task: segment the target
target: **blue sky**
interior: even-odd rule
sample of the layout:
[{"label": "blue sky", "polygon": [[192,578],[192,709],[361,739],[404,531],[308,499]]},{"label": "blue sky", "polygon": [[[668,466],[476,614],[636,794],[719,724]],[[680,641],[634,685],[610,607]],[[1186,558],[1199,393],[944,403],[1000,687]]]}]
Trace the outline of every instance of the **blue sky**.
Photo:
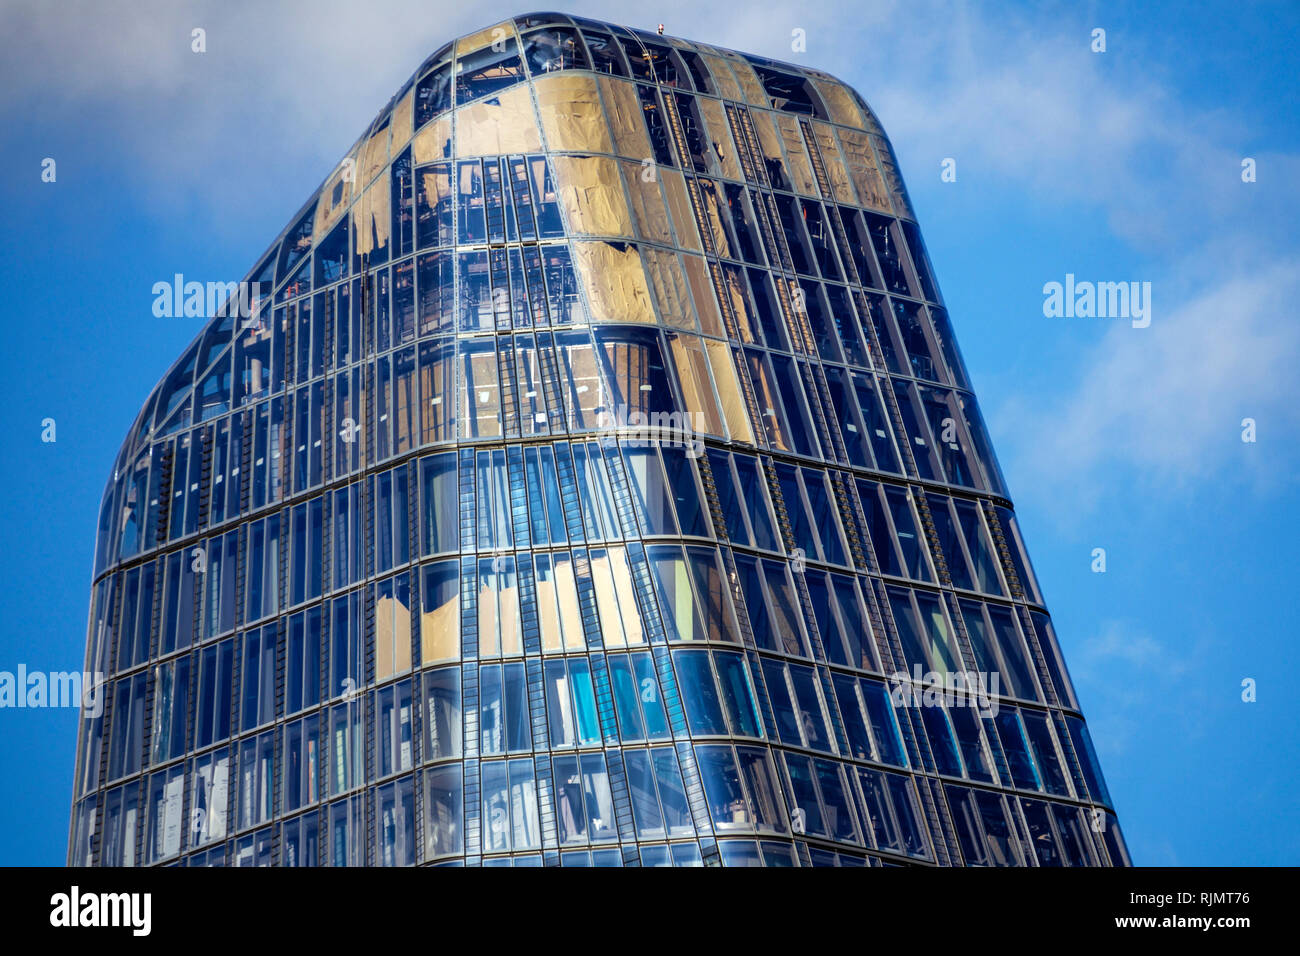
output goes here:
[{"label": "blue sky", "polygon": [[[1287,675],[1296,638],[1297,467],[1300,463],[1300,330],[1292,304],[1300,299],[1300,134],[1297,57],[1300,11],[1293,3],[1211,4],[733,3],[711,7],[665,0],[653,8],[669,32],[829,70],[857,88],[875,108],[892,139],[1136,861],[1150,866],[1300,863],[1297,694]],[[459,5],[433,0],[340,4],[8,2],[0,10],[0,288],[0,377],[8,386],[0,485],[0,669],[71,670],[82,664],[95,516],[119,444],[148,391],[197,330],[197,320],[154,318],[151,285],[178,272],[202,281],[240,279],[401,82],[442,42],[523,9],[500,3]],[[64,861],[75,735],[71,710],[0,710],[0,864]],[[1152,282],[1151,327],[1110,319],[1044,318],[1042,286],[1072,273],[1082,280]],[[653,29],[641,5],[620,2],[551,7]],[[207,53],[190,52],[192,28],[207,30]],[[57,182],[41,183],[43,158],[57,160]],[[57,420],[57,443],[41,442],[41,421]],[[1257,182],[1241,182],[1242,158],[1256,160]],[[1096,547],[1107,549],[1107,572],[1090,571]],[[1106,29],[1106,52],[1091,52],[1091,31]],[[1245,417],[1256,419],[1257,442],[1240,440]],[[1244,678],[1257,681],[1257,702],[1241,701]],[[791,51],[792,30],[806,31],[806,53]],[[956,160],[956,182],[939,179],[945,158]]]}]

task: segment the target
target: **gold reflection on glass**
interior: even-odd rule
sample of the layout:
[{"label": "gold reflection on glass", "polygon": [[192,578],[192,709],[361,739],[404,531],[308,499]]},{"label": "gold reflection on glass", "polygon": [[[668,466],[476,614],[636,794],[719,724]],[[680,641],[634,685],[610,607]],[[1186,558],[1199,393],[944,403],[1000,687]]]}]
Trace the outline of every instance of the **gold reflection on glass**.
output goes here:
[{"label": "gold reflection on glass", "polygon": [[354,182],[356,178],[358,146],[339,165],[321,189],[313,226],[312,242],[317,243],[327,234],[332,226],[339,221],[352,199]]},{"label": "gold reflection on glass", "polygon": [[685,408],[690,414],[693,427],[700,428],[708,435],[725,437],[709,377],[708,365],[698,337],[691,335],[671,335],[669,343],[677,371],[677,375]]},{"label": "gold reflection on glass", "polygon": [[888,212],[889,206],[886,189],[877,166],[869,137],[864,133],[853,130],[840,129],[840,138],[847,159],[849,171],[857,190],[858,199],[860,204],[867,207]]},{"label": "gold reflection on glass", "polygon": [[787,167],[796,192],[810,196],[818,195],[810,161],[807,154],[797,119],[788,113],[774,114],[787,157]]},{"label": "gold reflection on glass", "polygon": [[507,559],[510,571],[497,574],[497,585],[499,605],[501,648],[504,655],[522,655],[522,631],[518,600],[518,591],[513,559]]},{"label": "gold reflection on glass", "polygon": [[705,335],[725,336],[713,288],[713,282],[709,276],[705,260],[700,256],[684,255],[683,259],[701,330]]},{"label": "gold reflection on glass", "polygon": [[641,616],[638,609],[627,556],[625,549],[621,547],[611,547],[609,551],[609,560],[615,588],[623,614],[622,622],[628,645],[632,647],[646,643]]},{"label": "gold reflection on glass", "polygon": [[556,592],[566,651],[581,650],[586,646],[571,559],[567,552],[561,552],[554,555],[554,568]]},{"label": "gold reflection on glass", "polygon": [[423,127],[414,137],[412,145],[413,162],[417,165],[449,159],[452,155],[451,132],[451,114],[445,114]]},{"label": "gold reflection on glass", "polygon": [[705,123],[711,143],[720,160],[724,178],[741,181],[742,177],[736,152],[724,116],[722,102],[705,96],[698,96],[696,100]]},{"label": "gold reflection on glass", "polygon": [[497,357],[489,342],[487,347],[464,352],[462,382],[459,391],[459,417],[465,430],[464,438],[498,437],[501,433],[500,412],[500,397],[497,379]]},{"label": "gold reflection on glass", "polygon": [[621,165],[637,230],[637,237],[644,240],[669,245],[673,244],[666,204],[661,192],[659,182],[659,168],[655,165],[624,160]]},{"label": "gold reflection on glass", "polygon": [[663,184],[678,242],[680,248],[698,252],[702,249],[694,215],[691,208],[682,174],[676,169],[660,168],[659,174]]},{"label": "gold reflection on glass", "polygon": [[509,38],[515,37],[516,33],[513,21],[507,20],[469,35],[456,41],[456,53],[460,58],[497,43],[500,44]]},{"label": "gold reflection on glass", "polygon": [[552,152],[574,150],[609,153],[614,151],[594,79],[585,75],[562,72],[534,79],[534,83],[548,150]]},{"label": "gold reflection on glass", "polygon": [[821,79],[814,77],[813,82],[835,123],[859,129],[864,129],[862,114],[850,93],[842,84],[830,79]]},{"label": "gold reflection on glass", "polygon": [[747,293],[744,286],[744,277],[738,268],[723,267],[725,287],[724,294],[727,298],[730,309],[735,316],[740,341],[751,344],[754,340],[751,317],[749,313]]},{"label": "gold reflection on glass", "polygon": [[621,622],[622,618],[606,551],[602,549],[593,549],[590,553],[591,574],[601,628],[603,642],[606,647],[626,647],[626,641]]},{"label": "gold reflection on glass", "polygon": [[646,279],[638,249],[633,243],[597,241],[577,241],[572,244],[575,270],[583,284],[591,312],[591,321],[633,322],[651,324],[655,322]]},{"label": "gold reflection on glass", "polygon": [[608,236],[632,236],[632,224],[618,172],[617,161],[609,157],[557,155],[552,158],[559,199],[565,214],[569,233]]},{"label": "gold reflection on glass", "polygon": [[392,220],[391,207],[390,173],[388,169],[365,191],[353,208],[353,233],[356,255],[369,255],[378,250],[387,251]]},{"label": "gold reflection on glass", "polygon": [[421,657],[424,662],[458,659],[460,643],[459,594],[458,589],[451,589],[448,598],[441,605],[432,608],[424,607],[421,614]]},{"label": "gold reflection on glass", "polygon": [[811,124],[815,138],[815,143],[819,151],[835,200],[842,203],[854,203],[854,193],[831,126],[820,121],[813,120]]},{"label": "gold reflection on glass", "polygon": [[883,137],[872,133],[871,137],[880,166],[882,176],[888,188],[895,212],[899,215],[914,218],[910,205],[907,200],[905,192],[891,149]]},{"label": "gold reflection on glass", "polygon": [[366,185],[387,165],[389,157],[389,126],[386,122],[383,127],[372,134],[364,147],[360,150],[357,169],[355,173],[355,182],[358,188]]},{"label": "gold reflection on glass", "polygon": [[618,79],[601,76],[599,83],[609,119],[609,124],[616,152],[620,155],[640,161],[649,159],[653,156],[635,87],[630,83]]},{"label": "gold reflection on glass", "polygon": [[391,118],[391,134],[390,153],[395,156],[400,153],[411,139],[413,127],[413,103],[414,89],[411,89],[394,105]]},{"label": "gold reflection on glass", "polygon": [[454,348],[450,347],[427,350],[421,348],[421,392],[426,404],[422,411],[421,423],[422,431],[421,437],[424,444],[452,440],[454,436],[454,418],[451,407],[455,370],[455,359]]},{"label": "gold reflection on glass", "polygon": [[746,98],[751,105],[766,108],[770,108],[770,103],[764,90],[753,69],[749,63],[737,56],[732,56],[727,58],[744,93]]},{"label": "gold reflection on glass", "polygon": [[596,364],[594,350],[589,337],[584,334],[581,340],[575,344],[561,344],[558,349],[562,377],[571,382],[571,388],[566,391],[566,415],[572,428],[587,429],[596,427],[599,423],[598,410],[605,406],[604,384]]},{"label": "gold reflection on glass", "polygon": [[381,680],[411,668],[411,625],[409,608],[395,597],[383,596],[377,600],[375,608],[375,662],[376,680]]},{"label": "gold reflection on glass", "polygon": [[687,293],[686,279],[675,251],[646,246],[642,251],[643,262],[649,275],[663,324],[683,329],[696,330],[695,319]]},{"label": "gold reflection on glass", "polygon": [[740,385],[726,342],[705,339],[704,343],[722,411],[731,440],[755,444],[754,434],[740,389]]},{"label": "gold reflection on glass", "polygon": [[562,645],[562,638],[555,581],[550,554],[540,553],[534,556],[536,571],[535,580],[537,607],[542,647],[544,652],[560,652]]},{"label": "gold reflection on glass", "polygon": [[735,101],[743,101],[741,89],[725,58],[709,53],[704,53],[703,56],[713,76],[719,92],[722,98]]},{"label": "gold reflection on glass", "polygon": [[535,112],[527,84],[521,84],[504,90],[490,98],[460,109],[456,113],[456,151],[458,157],[489,156],[510,153],[538,152],[542,147]]}]

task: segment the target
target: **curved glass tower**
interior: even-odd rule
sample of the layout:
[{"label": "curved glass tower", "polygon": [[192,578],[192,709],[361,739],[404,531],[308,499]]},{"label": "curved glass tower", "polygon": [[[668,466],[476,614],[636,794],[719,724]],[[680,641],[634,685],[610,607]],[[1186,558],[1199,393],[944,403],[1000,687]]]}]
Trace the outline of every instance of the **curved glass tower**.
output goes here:
[{"label": "curved glass tower", "polygon": [[394,97],[154,390],[123,445],[102,502],[85,669],[104,675],[102,711],[81,720],[69,852],[71,864],[302,865],[1128,865],[1122,837],[888,141],[865,101],[827,74],[690,42],[548,13],[507,20],[437,50]]}]

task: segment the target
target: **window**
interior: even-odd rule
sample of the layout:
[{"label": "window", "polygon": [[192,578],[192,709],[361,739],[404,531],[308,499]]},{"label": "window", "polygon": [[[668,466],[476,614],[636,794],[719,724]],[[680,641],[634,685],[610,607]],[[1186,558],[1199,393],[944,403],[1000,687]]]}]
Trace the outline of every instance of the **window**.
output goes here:
[{"label": "window", "polygon": [[[279,515],[271,515],[250,524],[248,532],[248,567],[246,585],[247,594],[245,621],[256,621],[278,611],[279,594],[278,583],[280,558]],[[175,555],[168,558],[168,596],[179,600],[182,606],[178,614],[180,622],[173,620],[170,610],[166,619],[170,627],[183,626],[184,616],[183,606],[187,589],[175,578],[181,574],[180,556]]]},{"label": "window", "polygon": [[695,747],[702,782],[715,827],[721,831],[736,830],[765,830],[778,833],[788,833],[788,825],[767,750],[757,748],[739,748],[734,751],[730,746],[714,746]]},{"label": "window", "polygon": [[677,525],[657,452],[653,447],[623,447],[622,453],[630,485],[639,507],[643,534],[649,536],[677,534]]},{"label": "window", "polygon": [[413,779],[408,777],[387,784],[377,789],[374,794],[375,843],[378,851],[378,863],[382,866],[406,866],[416,863]]},{"label": "window", "polygon": [[673,656],[683,701],[692,735],[723,735],[728,732],[721,701],[706,651],[676,651]]},{"label": "window", "polygon": [[354,692],[363,681],[363,648],[361,632],[361,609],[362,597],[360,592],[353,593],[337,598],[331,604],[332,621],[331,626],[330,676],[327,688],[327,697],[334,698]]},{"label": "window", "polygon": [[1058,753],[1047,715],[1041,712],[1025,709],[1021,713],[1024,728],[1047,792],[1056,795],[1068,797],[1072,796]]},{"label": "window", "polygon": [[241,694],[241,731],[247,731],[275,719],[276,643],[276,625],[269,625],[260,629],[255,628],[246,632],[242,637]]},{"label": "window", "polygon": [[287,867],[312,867],[320,865],[320,849],[319,819],[317,813],[309,813],[284,822],[280,826],[281,841],[280,854],[280,865]]},{"label": "window", "polygon": [[[143,737],[146,675],[141,673],[134,676],[121,679],[114,684],[111,714],[111,731],[108,772],[108,781],[138,772],[141,768],[144,744]],[[90,757],[97,763],[99,757]]]},{"label": "window", "polygon": [[812,656],[802,623],[802,614],[795,602],[794,587],[785,563],[766,559],[757,559],[737,554],[735,559],[756,644],[761,648],[806,657]]},{"label": "window", "polygon": [[325,856],[330,866],[360,866],[365,864],[365,842],[364,809],[361,799],[355,797],[329,805],[328,817],[328,845]]},{"label": "window", "polygon": [[122,671],[144,662],[149,657],[156,564],[152,562],[128,571],[123,577],[122,620],[119,630],[116,670]]},{"label": "window", "polygon": [[[163,614],[160,624],[159,655],[164,655],[176,650],[190,646],[193,637],[195,581],[195,565],[203,553],[196,548],[193,552],[177,552],[167,556],[166,568]],[[273,569],[271,573],[274,582],[276,573]]]},{"label": "window", "polygon": [[205,647],[200,656],[194,749],[201,749],[230,736],[230,724],[234,650],[234,639],[229,639],[214,646]]},{"label": "window", "polygon": [[326,781],[330,795],[342,794],[361,784],[364,777],[364,750],[361,700],[359,695],[329,709],[328,751]]},{"label": "window", "polygon": [[939,774],[958,777],[963,775],[961,761],[944,708],[940,705],[922,705],[917,709],[929,740],[931,752]]},{"label": "window", "polygon": [[577,594],[571,557],[566,551],[552,554],[540,553],[533,555],[537,601],[537,611],[543,651],[580,650],[586,647],[583,625]]},{"label": "window", "polygon": [[[954,674],[963,669],[947,619],[936,595],[920,591],[912,592],[905,588],[888,587],[890,606],[909,670],[921,669],[922,673],[934,672],[942,676]],[[909,598],[914,594],[916,598],[915,606]]]},{"label": "window", "polygon": [[787,771],[788,789],[793,819],[799,820],[803,828],[803,832],[842,842],[861,844],[851,791],[846,788],[843,767],[831,761],[817,760],[785,752],[783,756]]},{"label": "window", "polygon": [[1065,665],[1051,620],[1045,614],[1035,611],[1030,614],[1033,624],[1033,629],[1037,634],[1047,670],[1062,705],[1069,708],[1078,709],[1078,704],[1071,680]]},{"label": "window", "polygon": [[705,640],[709,636],[704,627],[694,600],[689,571],[681,548],[677,546],[655,545],[646,549],[648,560],[654,579],[664,626],[670,641],[684,641]]},{"label": "window", "polygon": [[424,681],[425,707],[424,734],[426,747],[425,760],[435,760],[460,757],[462,752],[462,712],[460,670],[456,667],[446,667],[425,673]]},{"label": "window", "polygon": [[871,825],[877,848],[928,859],[929,853],[911,779],[905,776],[858,767],[858,774],[864,800],[864,815]]},{"label": "window", "polygon": [[374,768],[377,776],[381,777],[411,769],[414,760],[412,730],[412,691],[410,679],[374,691],[371,696],[371,711],[374,715]]},{"label": "window", "polygon": [[154,773],[149,777],[148,802],[148,814],[145,833],[145,860],[149,863],[155,863],[175,856],[180,852],[182,832],[186,829],[182,820],[183,809],[184,769],[180,764],[165,770]]},{"label": "window", "polygon": [[425,859],[431,859],[442,856],[459,854],[463,852],[463,815],[462,770],[458,763],[425,771],[423,778],[425,793]]},{"label": "window", "polygon": [[1067,716],[1065,720],[1090,793],[1093,799],[1109,805],[1111,800],[1088,729],[1081,718]]},{"label": "window", "polygon": [[604,755],[600,753],[586,753],[576,756],[556,757],[553,761],[556,815],[561,845],[579,842],[598,842],[616,839],[613,803]]},{"label": "window", "polygon": [[833,749],[823,704],[815,673],[811,667],[795,664],[786,664],[773,659],[764,659],[763,672],[781,741],[788,745],[832,753]]},{"label": "window", "polygon": [[670,746],[648,750],[630,749],[623,752],[638,839],[659,839],[694,835],[694,828],[689,806],[686,799],[675,751]]},{"label": "window", "polygon": [[527,758],[508,761],[485,761],[481,764],[483,829],[483,850],[488,853],[540,849],[540,827],[533,762]]},{"label": "window", "polygon": [[290,573],[289,602],[291,606],[319,597],[321,593],[321,545],[323,514],[322,499],[318,498],[296,506],[291,510],[290,531]]},{"label": "window", "polygon": [[[232,531],[223,536],[209,540],[207,548],[206,566],[201,583],[202,587],[203,613],[201,618],[203,631],[202,638],[207,639],[232,630],[235,622],[235,581],[237,573],[238,532]],[[124,629],[128,622],[124,620]]]},{"label": "window", "polygon": [[248,738],[241,742],[239,757],[239,785],[238,830],[260,824],[270,820],[272,813],[272,792],[274,777],[274,731],[268,731],[255,738]]},{"label": "window", "polygon": [[615,705],[623,741],[632,741],[668,739],[669,733],[658,683],[650,654],[643,652],[627,655],[611,655],[608,659]]},{"label": "window", "polygon": [[458,659],[460,654],[460,567],[456,558],[422,566],[423,588],[421,603],[421,658],[424,663]]},{"label": "window", "polygon": [[319,718],[313,715],[284,725],[282,732],[282,755],[281,769],[282,775],[283,811],[290,812],[314,803],[319,799],[320,757]]},{"label": "window", "polygon": [[151,763],[156,765],[182,755],[187,750],[190,689],[190,657],[186,655],[171,661],[154,666],[154,709],[152,725]]},{"label": "window", "polygon": [[520,661],[503,665],[485,665],[480,668],[479,691],[479,751],[486,756],[527,751],[531,749],[530,719],[524,666]]},{"label": "window", "polygon": [[870,680],[861,680],[859,684],[868,719],[878,752],[878,759],[885,763],[903,767],[909,766],[903,748],[888,690],[884,683]]},{"label": "window", "polygon": [[458,105],[498,92],[521,81],[524,77],[515,37],[509,34],[498,43],[457,59],[455,78],[456,98]]},{"label": "window", "polygon": [[411,668],[412,660],[410,581],[409,574],[403,573],[380,581],[371,586],[374,604],[374,647],[375,651],[374,678],[381,681]]},{"label": "window", "polygon": [[980,720],[971,706],[954,706],[949,709],[948,714],[954,729],[967,774],[971,779],[994,784],[995,779],[990,762],[987,757],[980,730]]},{"label": "window", "polygon": [[285,681],[285,713],[291,714],[319,703],[321,675],[321,612],[318,606],[290,617],[288,624]]},{"label": "window", "polygon": [[594,691],[589,664],[585,658],[557,659],[546,660],[544,667],[544,681],[551,748],[565,748],[577,745],[595,744],[601,742]]},{"label": "window", "polygon": [[522,654],[522,626],[519,613],[517,576],[514,555],[507,555],[494,558],[480,558],[478,562],[478,629],[479,653],[481,657]]},{"label": "window", "polygon": [[1000,709],[995,718],[995,723],[1014,786],[1020,789],[1033,790],[1041,789],[1037,772],[1029,753],[1019,715],[1014,708],[1005,707]]},{"label": "window", "polygon": [[[140,812],[140,782],[133,782],[109,792],[105,798],[102,825],[99,830],[101,840],[100,865],[114,867],[136,865],[136,830]],[[225,807],[223,802],[219,814],[219,820],[214,820],[214,826],[220,830],[218,836],[225,836]],[[192,806],[203,808],[202,818],[206,824],[209,805],[195,799]],[[195,836],[196,845],[206,842],[208,838],[200,826]],[[76,862],[90,865],[89,845],[84,856],[78,853]],[[195,771],[196,789],[201,788],[198,782],[199,772]],[[225,785],[223,780],[222,788],[224,796]],[[86,840],[91,835],[87,831]]]},{"label": "window", "polygon": [[382,573],[410,560],[407,469],[404,465],[370,477],[370,493],[373,507],[372,530],[375,549],[375,572]]}]

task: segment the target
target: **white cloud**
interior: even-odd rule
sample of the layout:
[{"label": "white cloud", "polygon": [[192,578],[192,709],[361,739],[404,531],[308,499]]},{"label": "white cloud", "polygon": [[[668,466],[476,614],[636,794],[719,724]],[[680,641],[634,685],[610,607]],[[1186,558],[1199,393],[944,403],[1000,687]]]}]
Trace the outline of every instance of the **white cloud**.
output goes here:
[{"label": "white cloud", "polygon": [[1103,620],[1093,634],[1067,650],[1071,672],[1089,718],[1092,733],[1104,766],[1108,756],[1126,752],[1146,731],[1155,715],[1175,722],[1188,737],[1201,733],[1204,714],[1209,711],[1206,685],[1197,676],[1204,673],[1210,644],[1206,639],[1189,639],[1174,649],[1152,636],[1140,623],[1126,620]]},{"label": "white cloud", "polygon": [[[1237,274],[1170,307],[1161,302],[1161,292],[1175,299],[1178,282],[1156,283],[1151,327],[1136,330],[1123,320],[1042,319],[1046,322],[1114,322],[1100,342],[1079,357],[1076,376],[1055,399],[1041,400],[1019,397],[998,411],[999,430],[1029,487],[1050,488],[1055,496],[1065,485],[1076,499],[1130,477],[1127,469],[1135,469],[1141,481],[1176,488],[1222,473],[1226,464],[1251,477],[1278,453],[1300,427],[1294,382],[1300,351],[1300,325],[1293,320],[1294,305],[1300,295],[1300,263],[1275,260]],[[1255,418],[1264,452],[1241,442],[1241,419]]]}]

